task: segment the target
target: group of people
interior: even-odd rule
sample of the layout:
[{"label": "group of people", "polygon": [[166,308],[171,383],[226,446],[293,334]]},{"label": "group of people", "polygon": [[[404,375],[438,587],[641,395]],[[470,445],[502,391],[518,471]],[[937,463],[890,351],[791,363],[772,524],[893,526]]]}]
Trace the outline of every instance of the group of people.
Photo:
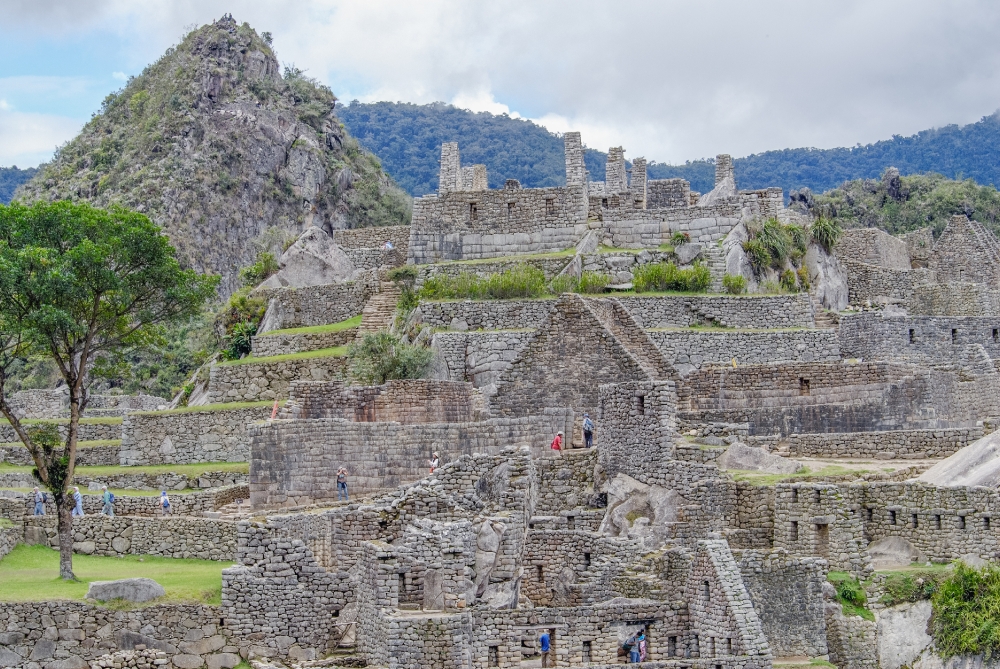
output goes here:
[{"label": "group of people", "polygon": [[[584,418],[582,426],[584,439],[586,448],[593,448],[593,434],[595,427],[594,421],[590,418],[589,413],[584,413]],[[562,452],[565,448],[563,444],[564,438],[564,431],[559,431],[549,446],[561,456]]]},{"label": "group of people", "polygon": [[[114,510],[115,496],[106,485],[102,487],[102,499],[103,505],[100,514],[113,518],[115,515]],[[48,495],[36,486],[34,490],[34,516],[40,516],[45,515],[45,505],[48,501]],[[72,495],[74,505],[70,515],[74,517],[81,517],[85,515],[83,508],[83,499],[79,487],[74,485]],[[172,511],[169,498],[165,490],[160,492],[159,507],[163,516],[169,515]]]}]

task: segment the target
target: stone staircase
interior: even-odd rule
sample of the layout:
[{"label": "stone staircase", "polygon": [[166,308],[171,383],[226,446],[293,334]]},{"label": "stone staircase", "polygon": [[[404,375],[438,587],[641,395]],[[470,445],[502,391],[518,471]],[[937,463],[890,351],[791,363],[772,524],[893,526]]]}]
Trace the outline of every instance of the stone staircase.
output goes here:
[{"label": "stone staircase", "polygon": [[726,254],[722,247],[713,243],[705,246],[702,251],[702,257],[711,272],[712,280],[712,285],[710,289],[713,293],[721,293],[723,288],[722,281],[726,271]]},{"label": "stone staircase", "polygon": [[392,324],[397,304],[401,295],[401,289],[393,282],[383,281],[380,285],[380,291],[370,297],[362,312],[362,321],[356,334],[359,340],[367,333],[372,333],[388,329]]},{"label": "stone staircase", "polygon": [[839,327],[839,318],[837,314],[826,309],[817,298],[814,294],[810,294],[810,298],[812,303],[814,315],[814,321],[816,329],[835,329]]}]

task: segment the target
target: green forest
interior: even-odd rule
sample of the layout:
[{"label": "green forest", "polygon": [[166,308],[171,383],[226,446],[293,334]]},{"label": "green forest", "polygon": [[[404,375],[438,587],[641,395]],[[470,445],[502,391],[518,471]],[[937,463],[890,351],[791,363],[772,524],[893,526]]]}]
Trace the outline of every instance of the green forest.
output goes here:
[{"label": "green forest", "polygon": [[11,201],[14,193],[18,186],[32,178],[37,171],[36,168],[19,169],[16,165],[8,168],[0,167],[0,203],[7,204]]}]

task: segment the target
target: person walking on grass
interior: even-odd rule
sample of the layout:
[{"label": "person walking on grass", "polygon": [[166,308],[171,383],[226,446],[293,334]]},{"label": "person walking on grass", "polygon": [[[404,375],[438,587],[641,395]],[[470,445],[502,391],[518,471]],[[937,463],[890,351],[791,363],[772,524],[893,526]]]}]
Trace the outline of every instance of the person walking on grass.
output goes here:
[{"label": "person walking on grass", "polygon": [[349,501],[347,482],[347,471],[345,467],[341,466],[337,472],[337,498],[339,502],[343,495],[343,501]]},{"label": "person walking on grass", "polygon": [[82,503],[82,496],[78,487],[74,486],[74,491],[72,496],[75,503],[75,505],[72,511],[72,516],[84,517],[84,513]]},{"label": "person walking on grass", "polygon": [[585,442],[585,448],[593,448],[593,433],[595,425],[589,416],[589,413],[584,413],[583,427],[583,431]]},{"label": "person walking on grass", "polygon": [[41,492],[37,486],[34,489],[34,516],[40,516],[45,515],[45,509],[44,505],[45,501],[45,494]]},{"label": "person walking on grass", "polygon": [[114,496],[105,484],[102,488],[102,496],[103,506],[101,514],[114,518]]},{"label": "person walking on grass", "polygon": [[161,492],[160,500],[159,502],[162,516],[166,516],[172,513],[170,501],[168,496],[165,490]]},{"label": "person walking on grass", "polygon": [[556,451],[559,456],[562,456],[563,431],[559,431],[553,440],[550,447],[554,451]]}]

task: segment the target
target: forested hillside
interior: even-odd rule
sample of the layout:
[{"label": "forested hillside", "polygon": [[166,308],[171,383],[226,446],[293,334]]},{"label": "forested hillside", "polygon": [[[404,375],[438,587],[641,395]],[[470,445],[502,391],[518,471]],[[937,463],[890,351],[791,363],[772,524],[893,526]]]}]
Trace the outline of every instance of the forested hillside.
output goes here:
[{"label": "forested hillside", "polygon": [[14,192],[21,184],[26,182],[32,178],[37,171],[36,168],[19,169],[16,165],[8,168],[0,167],[0,203],[5,204],[9,204],[13,196]]},{"label": "forested hillside", "polygon": [[[386,170],[410,193],[418,196],[436,190],[440,144],[445,141],[459,141],[463,164],[486,163],[492,187],[502,186],[504,178],[517,178],[524,186],[537,187],[564,183],[563,147],[560,137],[529,121],[485,113],[474,113],[441,103],[422,105],[382,102],[366,104],[355,102],[337,111],[349,131],[381,159]],[[971,178],[981,184],[1000,184],[1000,118],[996,113],[966,127],[953,125],[857,147],[822,150],[804,148],[776,150],[735,159],[735,173],[740,188],[779,186],[787,192],[804,186],[821,193],[852,179],[878,178],[887,166],[896,166],[903,175],[936,172],[950,178]],[[650,163],[650,178],[682,177],[690,181],[694,190],[705,192],[711,189],[714,178],[713,160],[700,160],[681,165]],[[603,180],[605,153],[590,149],[585,157],[593,180]],[[628,157],[643,155],[652,162],[656,158],[639,146],[626,146]]]}]

